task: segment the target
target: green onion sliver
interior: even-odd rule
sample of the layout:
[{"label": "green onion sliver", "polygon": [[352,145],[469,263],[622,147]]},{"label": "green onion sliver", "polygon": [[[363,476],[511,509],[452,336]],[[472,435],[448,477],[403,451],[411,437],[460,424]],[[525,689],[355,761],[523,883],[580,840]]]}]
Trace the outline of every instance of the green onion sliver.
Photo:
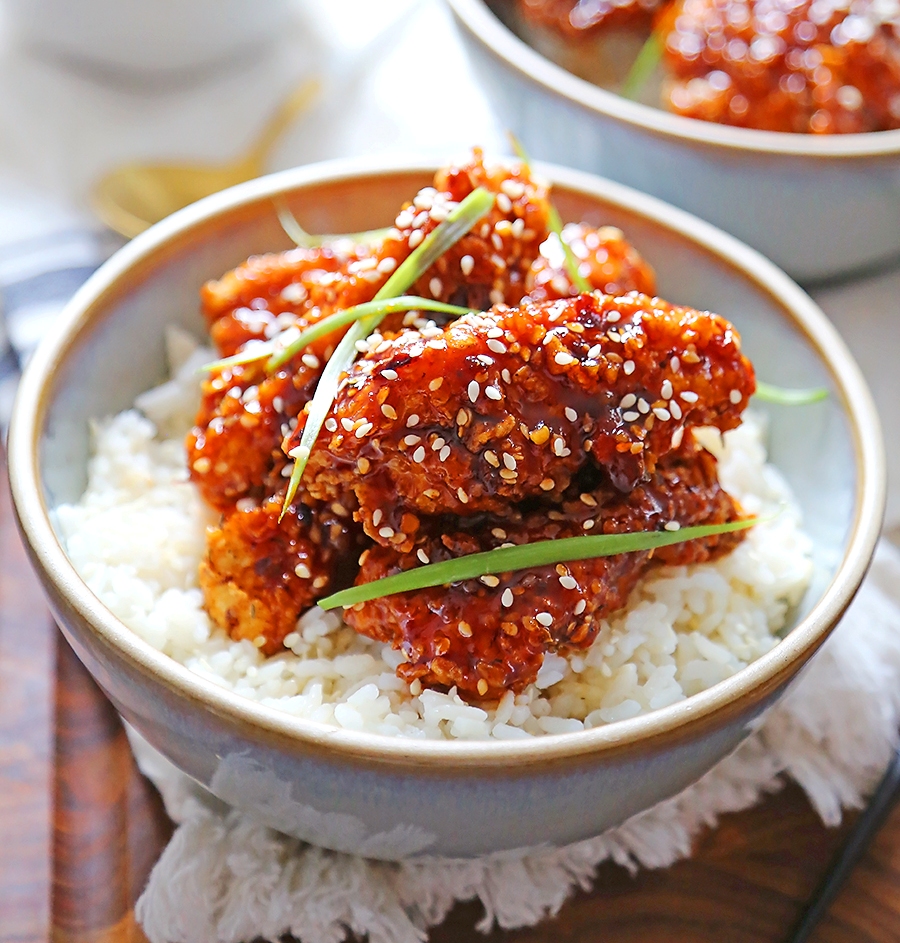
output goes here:
[{"label": "green onion sliver", "polygon": [[395,299],[368,302],[345,309],[325,318],[299,333],[289,344],[279,348],[279,342],[284,335],[274,338],[269,342],[254,342],[247,348],[234,355],[204,365],[200,370],[210,372],[269,358],[265,368],[268,373],[274,372],[301,350],[315,341],[352,322],[373,314],[385,314],[414,310],[422,310],[461,316],[472,313],[471,309],[416,296],[402,296]]},{"label": "green onion sliver", "polygon": [[[334,401],[341,376],[351,365],[357,354],[356,343],[367,337],[383,318],[385,314],[373,314],[356,321],[349,329],[324,368],[314,395],[307,408],[307,418],[300,442],[290,453],[294,464],[281,512],[282,518],[295,496],[313,446]],[[451,211],[447,218],[430,233],[397,268],[372,300],[378,301],[401,296],[442,255],[464,236],[494,205],[495,195],[479,187],[474,190]]]},{"label": "green onion sliver", "polygon": [[659,35],[654,30],[641,48],[621,86],[619,93],[622,97],[635,100],[662,59],[663,51],[663,42]]},{"label": "green onion sliver", "polygon": [[383,317],[391,313],[420,310],[449,314],[459,317],[471,313],[471,309],[453,305],[417,296],[401,296],[390,300],[375,300],[350,307],[327,317],[301,332],[291,343],[270,357],[266,366],[267,373],[274,372],[306,346],[339,328],[358,320],[372,316]]},{"label": "green onion sliver", "polygon": [[382,241],[389,231],[388,227],[356,233],[342,234],[330,234],[316,235],[308,233],[299,223],[288,207],[280,201],[273,201],[280,224],[287,235],[300,248],[314,248],[344,240],[349,240],[355,243],[370,244]]},{"label": "green onion sliver", "polygon": [[[570,279],[580,293],[593,291],[592,285],[581,275],[579,268],[580,262],[570,247],[564,240],[562,234],[563,225],[556,207],[550,202],[548,214],[548,227],[556,235],[564,255],[566,269]],[[514,151],[530,173],[531,167],[528,156],[522,144],[512,132],[507,132]]]},{"label": "green onion sliver", "polygon": [[346,607],[393,594],[448,584],[492,574],[499,574],[522,569],[637,551],[646,551],[687,541],[747,529],[760,521],[757,517],[718,524],[689,527],[674,531],[667,530],[582,536],[542,541],[511,547],[505,547],[463,556],[439,563],[426,565],[341,591],[319,601],[317,605],[326,610],[342,606]]},{"label": "green onion sliver", "polygon": [[757,381],[755,395],[759,400],[775,404],[792,406],[801,405],[806,405],[822,401],[828,397],[828,390],[822,387],[816,388],[798,389],[784,388],[762,382]]}]

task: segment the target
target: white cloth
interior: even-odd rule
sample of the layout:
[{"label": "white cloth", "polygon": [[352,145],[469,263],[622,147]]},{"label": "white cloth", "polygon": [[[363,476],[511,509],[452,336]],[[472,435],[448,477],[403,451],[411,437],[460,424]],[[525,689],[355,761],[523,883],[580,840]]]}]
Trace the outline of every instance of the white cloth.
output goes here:
[{"label": "white cloth", "polygon": [[900,551],[882,542],[866,582],[842,622],[793,688],[765,715],[756,731],[734,752],[688,789],[595,838],[560,849],[526,853],[506,852],[472,860],[423,858],[392,864],[323,850],[278,833],[211,798],[132,732],[132,742],[141,769],[157,785],[178,828],[153,871],[135,912],[151,943],[238,943],[258,936],[274,942],[287,932],[305,943],[339,943],[350,932],[368,936],[371,943],[411,943],[427,939],[427,928],[441,921],[456,901],[479,899],[485,908],[480,930],[528,926],[556,913],[575,888],[589,889],[598,865],[609,859],[629,869],[665,867],[690,854],[694,837],[705,827],[714,827],[722,814],[748,808],[792,779],[799,784],[826,825],[837,825],[843,809],[859,806],[896,750],[900,720],[900,612],[896,600],[900,576]]}]

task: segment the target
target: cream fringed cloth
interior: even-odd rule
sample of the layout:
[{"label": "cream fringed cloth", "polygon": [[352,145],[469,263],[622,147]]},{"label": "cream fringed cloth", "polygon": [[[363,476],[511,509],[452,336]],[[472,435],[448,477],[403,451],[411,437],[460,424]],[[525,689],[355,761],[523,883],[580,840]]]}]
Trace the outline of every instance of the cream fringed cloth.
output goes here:
[{"label": "cream fringed cloth", "polygon": [[340,943],[350,932],[376,943],[411,943],[427,939],[428,927],[440,922],[458,900],[480,899],[485,912],[478,929],[522,927],[556,913],[575,888],[590,888],[597,865],[609,859],[629,869],[664,867],[691,854],[692,840],[705,827],[714,827],[720,814],[748,808],[792,778],[803,788],[825,824],[837,825],[843,809],[859,806],[896,749],[900,724],[900,552],[882,541],[867,580],[844,620],[787,696],[763,717],[756,731],[738,749],[685,791],[598,837],[559,849],[501,853],[474,860],[423,858],[392,864],[327,851],[279,834],[215,800],[132,733],[132,742],[141,770],[157,785],[178,828],[154,869],[137,907],[137,917],[151,943],[235,943],[261,937],[274,942],[287,932],[305,943]]}]

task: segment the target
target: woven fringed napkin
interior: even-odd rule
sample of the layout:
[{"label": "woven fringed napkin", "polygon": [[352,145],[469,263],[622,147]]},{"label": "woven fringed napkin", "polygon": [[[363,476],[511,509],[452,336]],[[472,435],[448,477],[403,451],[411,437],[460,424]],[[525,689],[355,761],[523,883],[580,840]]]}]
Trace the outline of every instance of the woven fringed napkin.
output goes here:
[{"label": "woven fringed napkin", "polygon": [[691,787],[598,837],[559,849],[500,853],[473,860],[422,858],[389,864],[317,848],[278,833],[212,798],[135,735],[131,739],[141,770],[157,785],[178,828],[154,869],[137,907],[137,917],[151,943],[233,943],[261,937],[274,942],[288,932],[306,943],[340,943],[350,931],[375,943],[411,943],[427,939],[427,928],[441,921],[456,901],[480,899],[485,912],[478,929],[526,927],[556,913],[575,888],[590,888],[598,865],[609,859],[628,869],[664,867],[690,855],[693,840],[704,827],[714,827],[723,813],[746,809],[793,778],[802,787],[825,824],[837,825],[845,808],[858,807],[879,776],[897,745],[900,707],[900,552],[882,541],[867,580],[844,620],[787,696],[766,714],[750,738]]}]

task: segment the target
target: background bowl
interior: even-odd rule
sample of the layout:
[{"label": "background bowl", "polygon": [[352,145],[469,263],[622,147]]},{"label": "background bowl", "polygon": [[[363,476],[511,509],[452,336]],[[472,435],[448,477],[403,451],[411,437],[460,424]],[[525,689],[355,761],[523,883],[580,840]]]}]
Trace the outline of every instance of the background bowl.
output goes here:
[{"label": "background bowl", "polygon": [[486,95],[491,99],[500,121],[518,136],[531,156],[598,173],[664,199],[711,222],[752,245],[802,283],[860,270],[900,258],[900,130],[859,134],[825,136],[768,132],[726,126],[678,116],[622,98],[565,71],[523,42],[495,15],[509,0],[448,0]]},{"label": "background bowl", "polygon": [[288,247],[271,199],[281,195],[309,231],[358,231],[390,223],[398,207],[431,179],[433,168],[373,166],[371,161],[322,165],[265,177],[209,198],[160,223],[121,250],[77,294],[23,376],[9,438],[11,485],[20,526],[57,618],[79,656],[125,718],[168,758],[216,795],[285,831],[322,845],[388,859],[419,852],[457,856],[585,838],[670,795],[700,776],[748,735],[750,721],[777,697],[826,637],[858,587],[877,539],[884,493],[883,459],[876,413],[862,378],[837,334],[809,297],[756,253],[697,219],[628,189],[581,173],[546,167],[562,217],[619,225],[657,269],[661,294],[675,301],[720,311],[737,324],[761,378],[784,385],[828,385],[833,395],[813,407],[771,409],[771,455],[797,493],[815,549],[816,575],[784,641],[742,672],[698,695],[652,713],[585,732],[511,742],[423,742],[359,733],[301,720],[230,693],[185,669],[135,636],[96,599],[70,565],[52,524],[51,508],[79,498],[86,484],[90,418],[120,411],[165,376],[164,327],[172,323],[202,334],[197,287],[254,253]]}]

